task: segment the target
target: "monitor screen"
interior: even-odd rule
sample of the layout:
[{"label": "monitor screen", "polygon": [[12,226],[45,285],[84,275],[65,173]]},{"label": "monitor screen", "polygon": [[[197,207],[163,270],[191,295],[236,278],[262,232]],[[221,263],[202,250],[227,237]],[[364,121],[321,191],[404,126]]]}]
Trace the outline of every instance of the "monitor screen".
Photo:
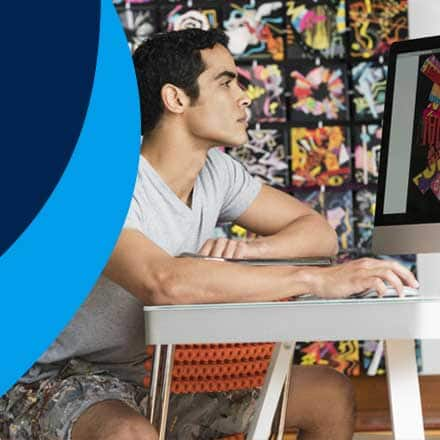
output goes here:
[{"label": "monitor screen", "polygon": [[[418,236],[423,230],[414,225],[438,224],[439,247],[436,251],[440,251],[440,38],[436,37],[402,42],[392,46],[390,57],[389,74],[387,87],[380,168],[373,245],[374,250],[386,253],[398,253],[433,252],[432,246],[423,246],[427,239],[423,234]],[[390,244],[389,240],[403,240],[401,244]],[[392,234],[387,240],[382,234]],[[391,227],[385,231],[379,227]],[[420,243],[415,247],[418,238]],[[404,237],[409,234],[414,237]]]}]

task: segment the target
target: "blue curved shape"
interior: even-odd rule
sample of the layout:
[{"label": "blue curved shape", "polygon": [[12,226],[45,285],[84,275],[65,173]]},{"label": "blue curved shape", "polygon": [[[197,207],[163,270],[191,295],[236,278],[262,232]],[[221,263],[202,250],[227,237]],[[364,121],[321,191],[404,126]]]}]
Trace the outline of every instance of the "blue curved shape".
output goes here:
[{"label": "blue curved shape", "polygon": [[50,344],[70,319],[90,291],[108,259],[119,233],[127,211],[134,185],[139,155],[140,128],[139,102],[134,71],[126,41],[114,8],[109,0],[102,0],[99,46],[95,78],[89,107],[81,134],[68,166],[53,193],[32,223],[0,259],[0,290],[2,294],[0,329],[3,335],[1,368],[0,395],[4,393],[32,364]]},{"label": "blue curved shape", "polygon": [[[1,70],[1,103],[8,121],[1,129],[2,155],[0,162],[1,211],[8,214],[1,217],[0,243],[0,256],[9,248],[33,220],[43,206],[58,183],[70,159],[82,128],[90,100],[96,66],[99,32],[100,0],[89,0],[86,11],[80,1],[72,3],[66,8],[67,14],[63,14],[60,5],[30,1],[24,8],[16,2],[7,2],[2,5],[2,17],[10,17],[2,23],[7,26],[13,25],[14,44],[3,44],[2,59],[8,67]],[[17,32],[17,25],[26,32]],[[81,23],[81,32],[78,32],[78,23]]]}]

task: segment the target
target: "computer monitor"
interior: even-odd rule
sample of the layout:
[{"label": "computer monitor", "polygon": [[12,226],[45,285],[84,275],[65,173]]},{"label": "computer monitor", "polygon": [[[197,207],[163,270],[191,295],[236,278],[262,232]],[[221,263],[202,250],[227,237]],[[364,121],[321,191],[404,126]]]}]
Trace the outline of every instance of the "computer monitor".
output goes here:
[{"label": "computer monitor", "polygon": [[391,46],[385,104],[375,219],[375,227],[373,233],[373,252],[380,254],[399,254],[440,252],[440,37],[431,37],[395,43]]}]

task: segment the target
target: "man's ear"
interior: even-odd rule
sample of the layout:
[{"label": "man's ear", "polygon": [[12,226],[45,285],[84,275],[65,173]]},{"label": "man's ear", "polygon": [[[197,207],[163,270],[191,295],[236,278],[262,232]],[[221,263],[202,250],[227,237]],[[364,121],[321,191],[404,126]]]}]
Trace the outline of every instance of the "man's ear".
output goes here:
[{"label": "man's ear", "polygon": [[182,89],[172,84],[167,83],[162,87],[161,92],[161,97],[165,108],[173,113],[183,113],[185,109],[189,104],[190,102],[189,98]]}]

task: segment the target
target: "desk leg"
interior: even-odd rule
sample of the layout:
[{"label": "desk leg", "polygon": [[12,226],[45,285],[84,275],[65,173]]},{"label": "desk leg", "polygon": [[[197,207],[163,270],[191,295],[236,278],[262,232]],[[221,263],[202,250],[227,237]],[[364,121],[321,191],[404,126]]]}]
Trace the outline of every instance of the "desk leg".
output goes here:
[{"label": "desk leg", "polygon": [[160,367],[161,355],[161,345],[157,345],[154,347],[154,351],[152,359],[152,368],[150,385],[149,394],[149,400],[147,418],[149,419],[150,423],[154,425],[155,414],[156,410],[156,406],[158,402],[157,393]]},{"label": "desk leg", "polygon": [[166,345],[166,356],[164,368],[163,378],[164,380],[162,390],[162,402],[161,415],[159,435],[159,440],[165,440],[166,430],[166,424],[167,420],[169,403],[171,387],[173,364],[174,350],[174,345]]},{"label": "desk leg", "polygon": [[[270,438],[273,419],[279,402],[283,386],[286,382],[287,373],[291,368],[292,364],[292,360],[295,344],[293,341],[288,343],[277,343],[275,346],[262,390],[259,398],[254,416],[247,436],[247,440],[265,440]],[[283,410],[284,404],[280,413],[283,414]]]},{"label": "desk leg", "polygon": [[420,392],[414,344],[414,340],[387,340],[385,347],[387,371],[388,390],[391,409],[391,415],[394,438],[394,440],[425,440]]}]

